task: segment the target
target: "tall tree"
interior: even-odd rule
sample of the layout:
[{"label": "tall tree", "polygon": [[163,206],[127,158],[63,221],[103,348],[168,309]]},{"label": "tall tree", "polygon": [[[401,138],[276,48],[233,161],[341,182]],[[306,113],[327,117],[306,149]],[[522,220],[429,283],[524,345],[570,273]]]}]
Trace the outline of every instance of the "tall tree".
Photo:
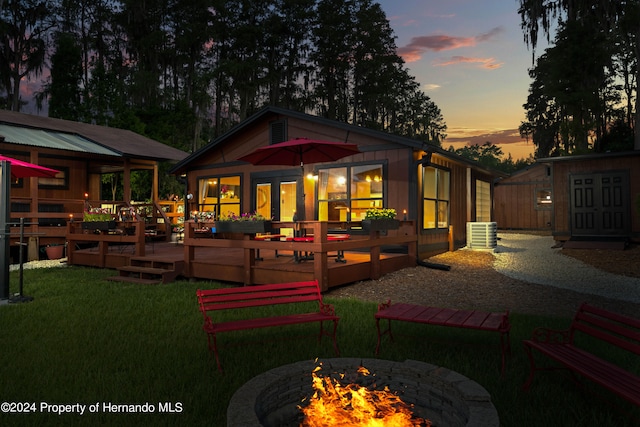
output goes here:
[{"label": "tall tree", "polygon": [[[529,125],[523,128],[532,130],[533,141],[535,145],[541,148],[540,154],[547,155],[553,152],[557,154],[583,153],[589,150],[591,141],[597,146],[604,133],[612,107],[616,103],[615,93],[607,90],[611,83],[607,70],[611,70],[611,56],[608,50],[610,45],[606,36],[593,30],[593,26],[588,24],[588,19],[560,24],[554,46],[547,49],[530,72],[533,79],[528,100],[524,106],[528,113]],[[554,141],[558,141],[562,149],[553,150],[550,144]],[[551,139],[548,130],[559,133]]]},{"label": "tall tree", "polygon": [[56,35],[56,50],[51,59],[51,81],[47,88],[49,93],[49,116],[59,118],[70,120],[77,120],[82,116],[80,112],[81,108],[81,85],[82,73],[81,50],[77,43],[73,34],[61,32]]},{"label": "tall tree", "polygon": [[23,104],[20,94],[21,83],[23,79],[29,80],[33,77],[38,77],[44,69],[49,31],[54,26],[51,11],[54,7],[54,2],[47,0],[7,0],[0,14],[0,79],[7,93],[7,104],[10,110],[19,111]]},{"label": "tall tree", "polygon": [[[526,43],[532,46],[535,51],[540,31],[549,39],[556,18],[569,22],[578,21],[588,16],[594,18],[591,22],[596,26],[592,28],[597,32],[610,33],[618,31],[626,35],[626,40],[633,45],[631,49],[636,59],[636,82],[640,81],[640,64],[638,60],[640,56],[640,0],[615,1],[609,0],[519,0],[519,12]],[[635,133],[634,146],[636,150],[640,150],[640,100],[636,86],[635,96],[634,129]]]}]

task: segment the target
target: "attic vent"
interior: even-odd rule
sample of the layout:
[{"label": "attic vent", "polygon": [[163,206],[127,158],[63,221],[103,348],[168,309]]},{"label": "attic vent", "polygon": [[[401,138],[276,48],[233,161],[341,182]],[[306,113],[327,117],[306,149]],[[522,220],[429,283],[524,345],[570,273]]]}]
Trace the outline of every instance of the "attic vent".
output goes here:
[{"label": "attic vent", "polygon": [[286,141],[287,139],[287,124],[286,120],[275,121],[270,123],[270,133],[269,138],[270,136],[269,145],[274,144]]},{"label": "attic vent", "polygon": [[467,222],[467,247],[471,249],[494,249],[497,245],[497,222]]}]

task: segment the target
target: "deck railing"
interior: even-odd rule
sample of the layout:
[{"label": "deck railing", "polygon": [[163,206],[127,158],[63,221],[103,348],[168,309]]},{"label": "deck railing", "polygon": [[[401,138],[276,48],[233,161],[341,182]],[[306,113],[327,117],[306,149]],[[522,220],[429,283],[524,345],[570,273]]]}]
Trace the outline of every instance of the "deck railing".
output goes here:
[{"label": "deck railing", "polygon": [[[328,239],[330,228],[333,232],[335,226],[344,226],[344,223],[336,223],[321,221],[272,222],[273,229],[292,229],[298,232],[306,229],[306,234],[315,236],[313,241],[294,241],[286,239],[268,241],[256,240],[252,234],[245,234],[237,238],[226,238],[217,234],[209,233],[208,238],[198,237],[197,230],[205,227],[210,228],[215,227],[215,223],[206,223],[189,221],[185,223],[184,246],[185,275],[191,277],[191,266],[198,248],[243,248],[244,280],[245,285],[254,284],[253,271],[256,261],[256,250],[269,250],[313,253],[313,264],[314,276],[320,283],[323,290],[328,290],[328,253],[333,252],[355,250],[366,250],[370,255],[370,279],[378,279],[381,274],[381,248],[386,245],[402,245],[407,247],[407,254],[411,259],[415,259],[417,255],[417,237],[412,221],[403,221],[400,229],[392,235],[383,235],[378,231],[373,231],[368,235],[351,235],[351,239],[339,241],[332,241]],[[350,231],[345,229],[345,234]]]}]

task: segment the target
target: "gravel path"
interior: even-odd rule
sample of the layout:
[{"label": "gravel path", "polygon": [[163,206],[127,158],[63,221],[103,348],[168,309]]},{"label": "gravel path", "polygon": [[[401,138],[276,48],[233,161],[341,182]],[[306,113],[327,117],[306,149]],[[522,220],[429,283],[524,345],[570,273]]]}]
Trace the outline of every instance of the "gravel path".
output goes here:
[{"label": "gravel path", "polygon": [[554,248],[554,239],[549,236],[537,236],[518,234],[504,234],[500,236],[498,247],[494,253],[495,260],[493,266],[496,271],[506,276],[526,282],[571,290],[582,293],[636,303],[640,303],[640,279],[636,278],[620,276],[600,270],[582,262],[563,255],[560,248]]}]

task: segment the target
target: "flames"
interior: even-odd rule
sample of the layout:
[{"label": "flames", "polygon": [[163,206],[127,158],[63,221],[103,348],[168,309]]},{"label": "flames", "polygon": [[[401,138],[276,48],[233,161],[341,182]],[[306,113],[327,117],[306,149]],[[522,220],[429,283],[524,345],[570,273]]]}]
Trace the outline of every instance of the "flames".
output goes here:
[{"label": "flames", "polygon": [[[307,406],[299,406],[305,417],[299,427],[380,427],[384,426],[403,427],[431,426],[431,421],[413,416],[410,405],[402,401],[400,397],[386,387],[382,390],[370,390],[365,387],[352,383],[342,385],[339,381],[328,376],[323,376],[316,374],[322,369],[319,365],[312,373],[314,393]],[[358,368],[358,374],[367,376],[371,373],[364,367]],[[344,379],[345,375],[341,373],[340,378]]]}]

